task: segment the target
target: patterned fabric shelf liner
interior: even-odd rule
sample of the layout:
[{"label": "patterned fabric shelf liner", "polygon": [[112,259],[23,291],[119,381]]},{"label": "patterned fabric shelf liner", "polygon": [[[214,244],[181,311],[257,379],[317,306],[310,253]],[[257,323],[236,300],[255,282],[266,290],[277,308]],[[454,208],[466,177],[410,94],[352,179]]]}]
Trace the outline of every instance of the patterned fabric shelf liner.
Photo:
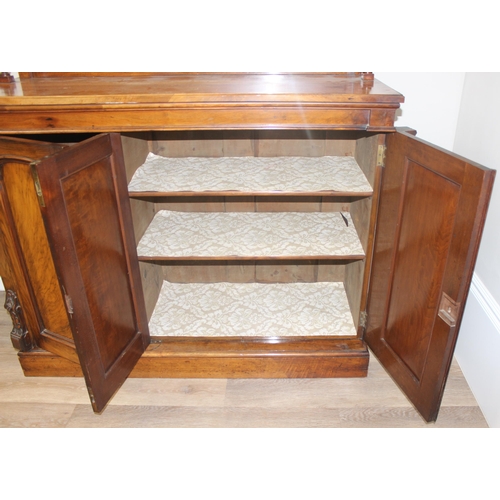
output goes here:
[{"label": "patterned fabric shelf liner", "polygon": [[306,336],[355,336],[356,332],[343,284],[336,282],[263,284],[259,283],[237,283],[181,284],[164,281],[162,287],[159,299],[149,324],[151,336],[200,337],[227,337],[242,336],[261,337]]},{"label": "patterned fabric shelf liner", "polygon": [[353,157],[345,156],[303,157],[204,157],[168,158],[149,153],[145,163],[137,170],[129,184],[129,192],[224,192],[228,191],[256,193],[305,192],[312,193],[326,191],[364,195],[371,195],[373,189]]},{"label": "patterned fabric shelf liner", "polygon": [[140,241],[138,247],[138,256],[146,258],[230,258],[275,257],[292,258],[316,257],[363,258],[364,252],[352,219],[349,213],[325,212],[300,213],[296,212],[212,212],[206,213],[180,212],[161,210],[156,215]]}]

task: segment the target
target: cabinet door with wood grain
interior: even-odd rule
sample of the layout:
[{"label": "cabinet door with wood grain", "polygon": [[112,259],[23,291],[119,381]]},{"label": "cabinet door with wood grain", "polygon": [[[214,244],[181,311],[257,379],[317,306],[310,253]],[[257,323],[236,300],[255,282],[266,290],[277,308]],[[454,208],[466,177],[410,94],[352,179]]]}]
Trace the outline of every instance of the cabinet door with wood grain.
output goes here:
[{"label": "cabinet door with wood grain", "polygon": [[368,316],[365,340],[380,361],[427,421],[436,420],[471,280],[494,178],[495,172],[429,144],[406,133],[394,133],[387,136],[387,150],[380,202],[367,312]]},{"label": "cabinet door with wood grain", "polygon": [[77,356],[63,298],[60,292],[53,262],[40,210],[39,200],[32,174],[31,165],[42,158],[56,154],[64,149],[64,145],[42,141],[0,136],[0,271],[6,291],[6,308],[11,315],[14,325],[11,335],[13,345],[20,351],[30,351],[36,348],[40,348],[78,363]]},{"label": "cabinet door with wood grain", "polygon": [[127,377],[149,343],[149,335],[135,246],[120,138],[117,134],[105,134],[94,137],[39,162],[35,167],[40,187],[40,203],[51,249],[74,340],[93,406],[95,412],[100,412]]}]

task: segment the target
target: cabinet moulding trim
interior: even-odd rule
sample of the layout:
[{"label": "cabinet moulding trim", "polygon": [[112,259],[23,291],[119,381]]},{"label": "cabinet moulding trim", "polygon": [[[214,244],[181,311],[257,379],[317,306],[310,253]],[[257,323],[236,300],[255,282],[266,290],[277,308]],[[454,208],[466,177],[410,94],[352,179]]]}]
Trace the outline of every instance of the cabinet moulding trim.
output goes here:
[{"label": "cabinet moulding trim", "polygon": [[474,296],[485,313],[494,326],[500,336],[500,306],[487,288],[478,276],[474,274],[472,279],[470,291]]}]

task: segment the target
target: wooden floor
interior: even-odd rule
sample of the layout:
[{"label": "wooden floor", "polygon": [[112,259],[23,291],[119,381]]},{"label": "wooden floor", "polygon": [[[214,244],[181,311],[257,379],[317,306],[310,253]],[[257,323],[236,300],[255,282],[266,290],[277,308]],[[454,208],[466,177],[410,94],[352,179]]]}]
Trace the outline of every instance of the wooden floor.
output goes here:
[{"label": "wooden floor", "polygon": [[[26,378],[23,374],[9,336],[12,326],[9,315],[2,309],[0,315],[0,427],[129,427],[278,428],[334,428],[463,427],[470,428],[488,426],[456,362],[452,366],[439,416],[435,423],[426,424],[372,355],[368,377],[363,379],[280,379],[274,380],[128,379],[101,416],[93,414],[83,378]],[[0,292],[0,302],[4,304],[4,292]]]}]

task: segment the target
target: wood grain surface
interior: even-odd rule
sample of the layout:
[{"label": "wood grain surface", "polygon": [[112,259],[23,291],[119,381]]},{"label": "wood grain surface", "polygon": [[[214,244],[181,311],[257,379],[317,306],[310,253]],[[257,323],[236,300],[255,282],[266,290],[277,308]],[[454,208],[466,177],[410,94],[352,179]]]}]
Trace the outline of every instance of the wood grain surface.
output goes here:
[{"label": "wood grain surface", "polygon": [[20,83],[8,84],[8,95],[0,95],[0,131],[7,133],[59,132],[84,131],[95,133],[99,131],[204,130],[220,129],[231,130],[265,129],[270,128],[303,129],[306,122],[312,129],[367,130],[393,131],[396,111],[404,100],[402,95],[377,80],[367,81],[359,76],[332,74],[296,73],[275,74],[249,73],[235,74],[219,73],[99,75],[93,74],[22,74]]}]

